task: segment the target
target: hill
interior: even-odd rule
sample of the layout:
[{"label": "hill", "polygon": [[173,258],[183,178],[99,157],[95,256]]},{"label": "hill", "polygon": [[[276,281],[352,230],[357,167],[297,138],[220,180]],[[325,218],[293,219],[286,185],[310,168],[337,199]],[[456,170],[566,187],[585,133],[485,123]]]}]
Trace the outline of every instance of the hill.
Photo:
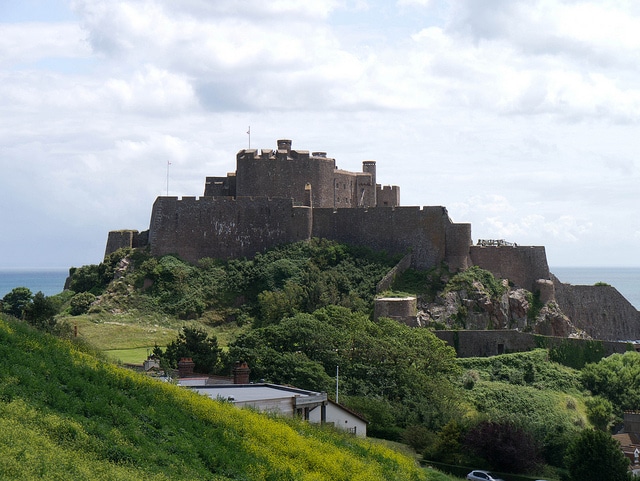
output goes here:
[{"label": "hill", "polygon": [[34,330],[22,322],[0,319],[0,451],[2,455],[0,479],[131,480],[305,480],[353,479],[358,480],[427,480],[429,475],[415,466],[414,461],[382,446],[313,427],[301,422],[279,420],[209,399],[173,385],[144,377],[102,360],[78,344],[58,339]]}]

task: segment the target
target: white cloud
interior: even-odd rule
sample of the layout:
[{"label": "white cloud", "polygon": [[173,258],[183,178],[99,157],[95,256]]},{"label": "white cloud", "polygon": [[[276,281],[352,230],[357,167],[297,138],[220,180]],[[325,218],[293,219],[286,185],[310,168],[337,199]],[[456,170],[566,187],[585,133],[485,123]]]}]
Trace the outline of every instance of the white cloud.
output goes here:
[{"label": "white cloud", "polygon": [[20,24],[0,24],[0,67],[4,69],[10,69],[14,66],[28,65],[43,59],[80,58],[87,57],[90,53],[89,47],[85,40],[85,35],[78,25],[67,23],[58,23],[50,24],[39,22]]},{"label": "white cloud", "polygon": [[148,65],[143,71],[138,71],[127,81],[120,79],[111,79],[106,82],[105,87],[109,96],[113,97],[119,108],[143,113],[173,115],[197,106],[197,101],[194,90],[188,80],[183,75],[176,75],[165,70],[161,70]]},{"label": "white cloud", "polygon": [[[200,195],[205,175],[223,175],[234,167],[235,152],[247,144],[246,128],[252,126],[252,146],[271,147],[277,138],[291,137],[298,148],[328,151],[343,169],[358,170],[363,159],[377,159],[380,182],[400,185],[404,204],[445,205],[454,222],[471,222],[474,236],[541,244],[578,264],[583,258],[627,259],[624,242],[637,242],[637,217],[640,145],[635,141],[640,105],[638,48],[640,41],[640,7],[633,2],[536,0],[471,0],[327,1],[75,0],[73,14],[58,16],[66,22],[0,23],[0,108],[5,114],[0,120],[0,209],[12,212],[12,222],[39,215],[44,228],[65,235],[58,227],[81,226],[84,245],[95,244],[90,261],[99,261],[108,228],[146,228],[154,196],[166,193],[166,161],[170,160],[171,195]],[[29,223],[18,229],[25,250],[38,234]],[[0,252],[12,252],[10,240],[3,237]],[[0,267],[14,260],[0,257]],[[621,229],[615,242],[610,233]],[[77,253],[68,248],[66,260]]]}]

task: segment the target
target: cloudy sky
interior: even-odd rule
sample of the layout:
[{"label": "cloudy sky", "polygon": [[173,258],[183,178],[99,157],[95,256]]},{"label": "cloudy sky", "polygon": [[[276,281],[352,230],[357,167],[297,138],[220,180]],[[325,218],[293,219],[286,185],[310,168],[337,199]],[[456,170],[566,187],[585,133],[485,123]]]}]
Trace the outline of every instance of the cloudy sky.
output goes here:
[{"label": "cloudy sky", "polygon": [[505,239],[523,245],[545,245],[550,266],[640,266],[640,219],[638,215],[640,168],[640,2],[617,0],[395,0],[0,0],[0,267],[68,267],[101,262],[109,229],[148,229],[153,200],[159,195],[200,196],[206,175],[224,175],[235,168],[235,153],[245,147],[274,148],[279,137],[293,139],[293,148],[328,152],[342,169],[360,171],[362,160],[378,160],[378,182],[400,186],[402,205],[444,205],[454,222],[471,222],[473,238]]}]

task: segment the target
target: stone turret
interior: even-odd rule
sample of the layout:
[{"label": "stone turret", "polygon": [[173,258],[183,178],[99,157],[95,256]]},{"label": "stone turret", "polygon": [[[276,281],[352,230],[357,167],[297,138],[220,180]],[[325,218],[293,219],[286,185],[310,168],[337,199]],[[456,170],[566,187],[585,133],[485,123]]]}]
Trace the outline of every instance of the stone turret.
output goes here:
[{"label": "stone turret", "polygon": [[281,139],[277,141],[278,150],[281,151],[286,151],[288,155],[291,152],[292,140],[286,139]]}]

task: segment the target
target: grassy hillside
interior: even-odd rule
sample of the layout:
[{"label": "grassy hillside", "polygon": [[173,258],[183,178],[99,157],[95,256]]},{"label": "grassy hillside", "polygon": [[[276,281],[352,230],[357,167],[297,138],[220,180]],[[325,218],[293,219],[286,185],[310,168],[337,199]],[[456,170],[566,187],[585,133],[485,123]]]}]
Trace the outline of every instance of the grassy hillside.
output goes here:
[{"label": "grassy hillside", "polygon": [[397,259],[367,250],[318,239],[275,248],[251,259],[239,259],[223,262],[204,258],[194,266],[169,255],[161,258],[153,258],[143,251],[121,250],[111,255],[101,264],[72,269],[71,290],[90,297],[85,309],[67,309],[57,319],[77,327],[78,335],[103,351],[113,351],[113,357],[126,362],[142,362],[155,343],[162,346],[175,339],[183,325],[198,326],[215,335],[223,348],[251,325],[272,323],[299,312],[310,312],[328,305],[337,305],[365,312],[371,311],[377,283],[395,263]]},{"label": "grassy hillside", "polygon": [[264,480],[428,480],[431,474],[416,467],[413,460],[383,446],[294,421],[287,422],[211,400],[176,386],[146,378],[103,361],[78,345],[37,332],[20,321],[0,320],[0,480],[34,479],[97,480],[223,480],[227,479]]}]

